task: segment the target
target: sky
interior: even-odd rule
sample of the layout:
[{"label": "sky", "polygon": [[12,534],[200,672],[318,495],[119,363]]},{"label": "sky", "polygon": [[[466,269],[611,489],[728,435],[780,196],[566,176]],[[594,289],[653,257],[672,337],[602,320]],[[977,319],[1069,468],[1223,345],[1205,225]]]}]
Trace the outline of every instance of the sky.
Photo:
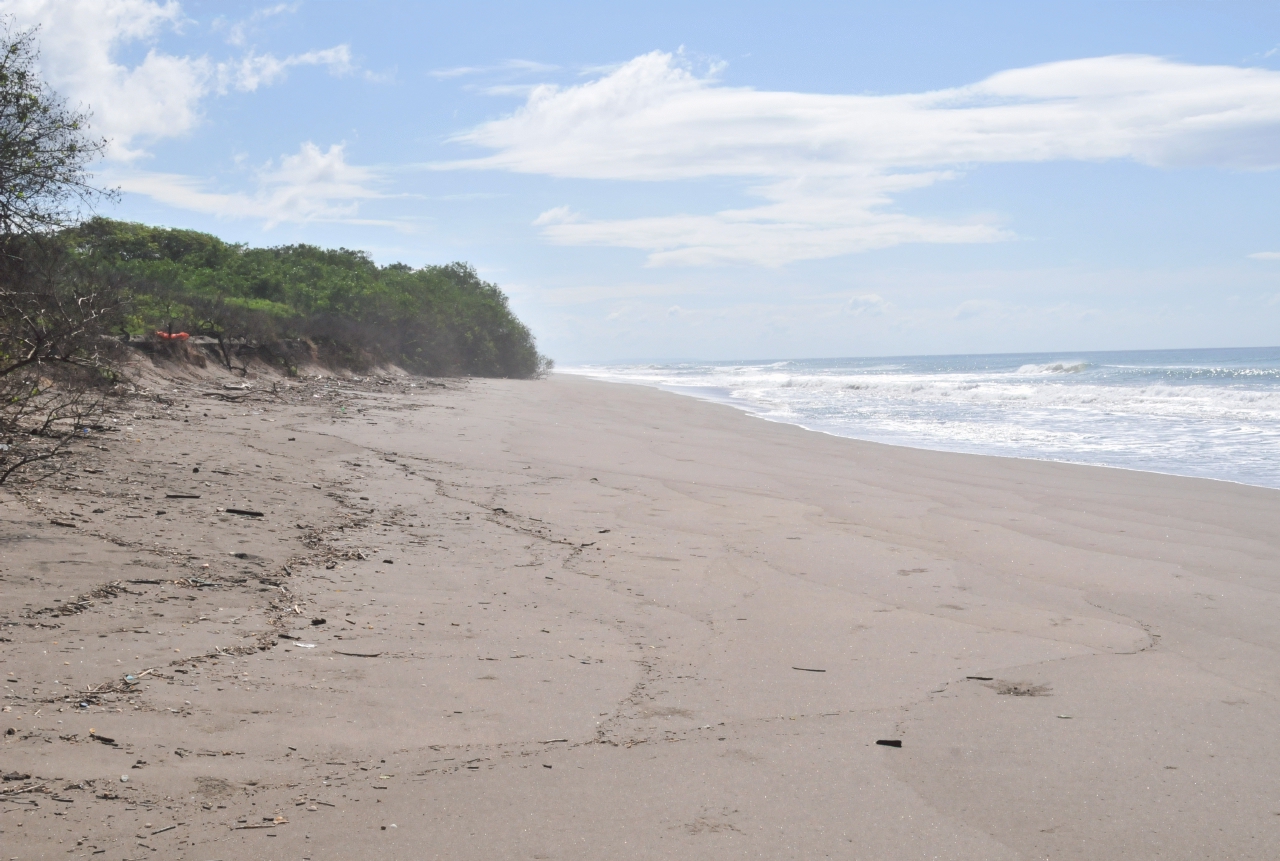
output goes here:
[{"label": "sky", "polygon": [[1124,1],[1120,2],[675,3],[183,2],[176,0],[0,0],[17,27],[38,26],[43,76],[69,103],[92,111],[93,130],[110,141],[96,177],[122,193],[101,215],[202,231],[252,245],[309,244],[364,249],[379,263],[435,264],[463,260],[504,289],[545,352],[561,364],[1258,346],[1280,345],[1280,3]]}]

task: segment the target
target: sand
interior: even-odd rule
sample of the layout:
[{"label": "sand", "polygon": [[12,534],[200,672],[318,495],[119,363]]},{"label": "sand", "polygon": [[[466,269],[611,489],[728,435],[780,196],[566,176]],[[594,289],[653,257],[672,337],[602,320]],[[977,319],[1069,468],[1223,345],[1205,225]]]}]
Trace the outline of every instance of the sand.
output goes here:
[{"label": "sand", "polygon": [[1280,709],[1275,696],[1280,638],[1280,493],[1241,485],[1110,469],[911,450],[825,436],[657,390],[558,375],[544,381],[302,380],[233,392],[209,374],[166,384],[127,406],[119,431],[94,436],[63,480],[0,489],[0,729],[0,855],[4,858],[353,859],[839,858],[844,859],[1280,858]]}]

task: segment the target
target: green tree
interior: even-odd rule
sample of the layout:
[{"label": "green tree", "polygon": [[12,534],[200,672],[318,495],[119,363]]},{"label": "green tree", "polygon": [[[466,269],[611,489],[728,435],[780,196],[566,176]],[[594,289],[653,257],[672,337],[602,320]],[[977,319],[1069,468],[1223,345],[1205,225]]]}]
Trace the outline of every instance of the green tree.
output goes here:
[{"label": "green tree", "polygon": [[261,248],[226,243],[208,234],[93,218],[63,234],[66,242],[79,256],[106,271],[130,274],[136,284],[130,331],[135,335],[172,327],[218,340],[218,360],[229,368],[244,368],[236,353],[292,355],[280,342],[307,341],[321,360],[336,366],[363,368],[379,363],[393,363],[415,373],[525,378],[537,376],[550,368],[550,361],[538,353],[532,333],[511,310],[501,288],[480,278],[474,268],[462,263],[415,268],[401,264],[378,266],[365,252],[301,245]]}]

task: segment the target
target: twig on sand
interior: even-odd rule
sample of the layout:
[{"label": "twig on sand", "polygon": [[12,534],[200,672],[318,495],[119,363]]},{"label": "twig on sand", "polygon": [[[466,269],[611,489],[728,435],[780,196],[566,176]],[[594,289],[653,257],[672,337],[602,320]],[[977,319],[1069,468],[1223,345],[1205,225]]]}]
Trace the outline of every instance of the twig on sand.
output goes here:
[{"label": "twig on sand", "polygon": [[288,820],[282,816],[276,816],[273,820],[257,824],[248,824],[233,826],[231,830],[243,830],[269,828],[273,828],[279,825],[288,824]]},{"label": "twig on sand", "polygon": [[0,796],[6,797],[20,794],[39,790],[47,786],[47,782],[34,785],[13,790],[8,790],[0,792]]}]

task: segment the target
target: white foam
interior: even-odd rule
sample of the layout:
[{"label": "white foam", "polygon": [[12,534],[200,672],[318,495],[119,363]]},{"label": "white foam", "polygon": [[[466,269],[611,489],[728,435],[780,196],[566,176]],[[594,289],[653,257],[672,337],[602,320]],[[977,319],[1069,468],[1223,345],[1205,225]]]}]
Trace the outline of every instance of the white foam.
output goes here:
[{"label": "white foam", "polygon": [[1095,463],[1224,478],[1280,488],[1280,350],[1271,364],[1236,365],[1188,360],[1165,364],[1103,363],[1080,359],[1039,360],[998,367],[991,357],[964,357],[896,362],[776,362],[767,364],[618,366],[569,369],[598,378],[653,385],[729,402],[760,416],[848,436],[932,448]]},{"label": "white foam", "polygon": [[1073,362],[1055,362],[1044,364],[1029,364],[1021,366],[1015,373],[1019,374],[1067,373],[1079,373],[1087,370],[1090,366],[1089,362],[1077,361]]}]

